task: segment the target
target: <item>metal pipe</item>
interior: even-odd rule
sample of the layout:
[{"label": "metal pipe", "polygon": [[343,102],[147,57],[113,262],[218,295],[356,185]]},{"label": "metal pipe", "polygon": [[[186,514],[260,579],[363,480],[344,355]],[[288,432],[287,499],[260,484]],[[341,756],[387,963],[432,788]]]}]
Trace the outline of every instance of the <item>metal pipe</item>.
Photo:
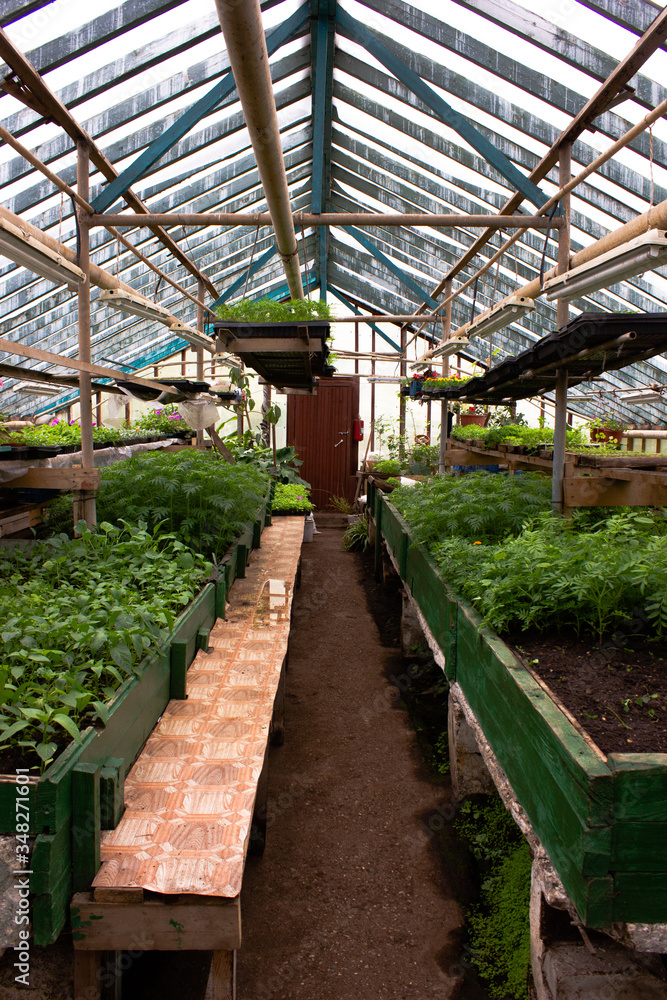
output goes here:
[{"label": "metal pipe", "polygon": [[265,38],[259,0],[216,0],[216,5],[237,90],[239,95],[276,237],[276,244],[283,263],[292,299],[302,299],[304,295],[299,264],[298,251],[287,182]]},{"label": "metal pipe", "polygon": [[[444,474],[446,470],[446,457],[448,433],[449,411],[449,401],[441,400],[441,417],[439,447],[439,455],[438,470],[439,474]],[[444,311],[444,324],[442,342],[443,343],[449,338],[451,330],[452,304],[450,299]],[[444,357],[442,363],[442,373],[443,377],[449,374],[449,357]],[[445,295],[450,296],[452,282],[449,278],[445,284]]]},{"label": "metal pipe", "polygon": [[[561,511],[563,507],[563,484],[565,465],[567,419],[567,401],[568,379],[567,370],[559,370],[557,375],[555,397],[555,422],[552,470],[552,508]],[[567,224],[558,231],[558,253],[556,270],[558,274],[566,272],[569,266],[570,248],[570,229],[569,225],[570,205],[570,193],[563,195],[561,207]],[[566,143],[560,148],[559,163],[559,188],[564,190],[571,179],[571,143]],[[559,329],[567,324],[569,317],[569,304],[562,300],[557,303],[557,325]]]},{"label": "metal pipe", "polygon": [[[78,264],[85,276],[85,280],[79,284],[77,288],[79,360],[87,365],[91,364],[90,247],[90,235],[83,210],[77,209],[79,244]],[[93,417],[90,373],[82,370],[79,374],[79,394],[82,462],[83,469],[94,469]],[[82,517],[90,528],[96,524],[95,493],[90,496],[89,491],[73,490],[74,524]],[[89,149],[86,143],[79,141],[77,145],[77,186],[82,198],[87,200],[89,193]]]},{"label": "metal pipe", "polygon": [[[203,347],[198,346],[196,350],[197,365],[196,366],[197,380],[203,383],[204,377],[204,352]],[[204,331],[204,307],[201,301],[197,304],[197,330]],[[203,429],[197,429],[196,438],[196,447],[200,450],[204,450],[204,433]],[[198,278],[198,299],[203,300],[205,293],[205,287],[202,280]]]},{"label": "metal pipe", "polygon": [[[561,198],[561,207],[565,224],[558,232],[558,252],[556,274],[563,274],[569,269],[570,247],[570,205],[571,199],[569,191]],[[571,180],[571,143],[566,143],[560,148],[559,165],[559,188],[564,191]],[[559,329],[567,324],[570,312],[569,303],[561,299],[557,303],[557,325]]]},{"label": "metal pipe", "polygon": [[[499,229],[553,228],[557,229],[565,223],[559,216],[551,220],[541,215],[519,215],[507,216],[417,213],[320,213],[297,212],[292,215],[294,227],[341,226],[347,225],[366,226],[425,226],[435,228],[456,228],[461,227]],[[166,213],[143,214],[139,213],[93,214],[90,221],[91,226],[124,226],[178,225],[192,227],[203,226],[270,226],[272,222],[271,214],[265,213]]]}]

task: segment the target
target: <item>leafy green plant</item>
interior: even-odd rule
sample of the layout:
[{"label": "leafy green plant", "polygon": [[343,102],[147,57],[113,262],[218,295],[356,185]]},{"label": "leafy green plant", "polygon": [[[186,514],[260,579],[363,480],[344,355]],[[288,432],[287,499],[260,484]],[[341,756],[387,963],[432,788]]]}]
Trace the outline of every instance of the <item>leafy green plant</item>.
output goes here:
[{"label": "leafy green plant", "polygon": [[191,600],[213,566],[172,536],[150,534],[142,526],[101,524],[95,533],[80,521],[77,539],[57,536],[28,550],[0,551],[0,751],[14,747],[22,748],[29,763],[43,768],[55,757],[61,737],[79,739],[83,724],[106,724],[109,704],[120,684],[138,670],[144,657],[162,643],[173,626],[175,615]]},{"label": "leafy green plant", "polygon": [[374,472],[395,476],[399,475],[403,464],[402,462],[396,459],[384,459],[386,460],[381,460],[375,464]]},{"label": "leafy green plant", "polygon": [[454,375],[424,379],[423,388],[427,390],[435,389],[456,388],[462,387],[466,382],[470,381],[471,376],[466,377]]},{"label": "leafy green plant", "polygon": [[392,493],[392,501],[410,524],[416,539],[427,545],[433,545],[453,535],[473,541],[488,541],[500,539],[509,534],[517,534],[526,520],[540,511],[550,509],[551,487],[550,480],[536,473],[508,477],[479,471],[463,477],[455,477],[449,474],[430,478],[415,486],[399,488]]},{"label": "leafy green plant", "polygon": [[278,483],[289,483],[310,489],[310,485],[298,475],[298,469],[303,463],[298,457],[294,446],[288,446],[277,449],[275,455],[275,463],[272,449],[262,445],[253,439],[250,431],[246,431],[242,438],[232,435],[225,439],[225,443],[234,456],[237,463],[253,467],[268,476],[274,477]]},{"label": "leafy green plant", "polygon": [[262,298],[258,300],[245,300],[232,304],[223,304],[216,309],[217,315],[223,319],[242,321],[250,323],[255,322],[293,322],[313,320],[329,320],[332,315],[330,307],[324,301],[307,299],[297,300],[293,299],[287,302],[278,302],[268,298]]},{"label": "leafy green plant", "polygon": [[499,631],[515,628],[562,629],[602,637],[632,618],[640,600],[656,637],[667,634],[667,537],[661,514],[648,514],[641,511],[614,515],[592,529],[574,517],[571,521],[548,514],[539,515],[524,527],[520,535],[496,543],[476,545],[463,536],[431,544],[436,561],[457,591],[475,605],[487,623]]},{"label": "leafy green plant", "polygon": [[187,429],[187,424],[177,411],[176,405],[171,404],[162,408],[152,409],[139,416],[132,424],[132,428],[141,431],[157,432],[163,434],[173,434]]},{"label": "leafy green plant", "polygon": [[[536,449],[541,446],[553,446],[554,432],[553,428],[540,427],[534,428],[513,424],[504,424],[484,427],[455,425],[452,429],[450,436],[456,441],[482,440],[487,448],[494,449],[500,444],[522,445],[529,449]],[[584,433],[580,428],[570,429],[566,432],[566,445],[569,450],[580,450],[589,444]]]},{"label": "leafy green plant", "polygon": [[[130,425],[119,428],[110,428],[93,425],[93,439],[95,443],[113,446],[121,445],[139,437],[169,435],[182,432],[187,429],[187,423],[177,414],[175,406],[168,406],[161,410],[146,412]],[[77,422],[55,418],[48,424],[27,426],[10,434],[10,441],[31,446],[81,446],[81,428]]]},{"label": "leafy green plant", "polygon": [[189,448],[170,453],[151,452],[136,456],[103,470],[97,503],[98,517],[116,524],[126,520],[133,522],[145,521],[151,531],[155,529],[176,535],[198,551],[222,554],[249,519],[253,517],[268,489],[268,477],[265,472],[248,464],[230,465],[219,459],[216,454]]},{"label": "leafy green plant", "polygon": [[599,417],[591,420],[587,425],[590,429],[598,429],[621,430],[625,429],[625,424],[621,421],[607,417]]},{"label": "leafy green plant", "polygon": [[404,463],[404,467],[407,472],[414,475],[428,475],[437,472],[439,461],[439,445],[432,445],[420,443],[416,443],[410,450],[405,459]]},{"label": "leafy green plant", "polygon": [[398,429],[398,422],[392,418],[384,416],[378,416],[375,421],[374,428],[379,444],[380,453],[387,452],[390,459],[398,459],[401,451],[401,439]]},{"label": "leafy green plant", "polygon": [[347,498],[343,496],[339,496],[331,495],[327,506],[340,513],[348,515],[353,513],[353,506]]},{"label": "leafy green plant", "polygon": [[295,484],[286,484],[278,483],[275,488],[272,504],[273,511],[283,513],[289,512],[294,513],[307,513],[313,510],[314,506],[310,500],[309,495],[309,489]]},{"label": "leafy green plant", "polygon": [[357,550],[362,551],[366,551],[370,543],[368,518],[364,515],[357,520],[350,524],[344,533],[342,541],[343,548],[347,551]]},{"label": "leafy green plant", "polygon": [[529,904],[532,860],[529,846],[508,814],[499,798],[495,797],[481,802],[463,802],[455,827],[468,840],[479,870],[481,881],[480,902],[467,910],[467,918],[472,960],[488,986],[490,996],[499,1000],[510,997],[514,1000],[528,1000],[528,983],[530,972]]}]

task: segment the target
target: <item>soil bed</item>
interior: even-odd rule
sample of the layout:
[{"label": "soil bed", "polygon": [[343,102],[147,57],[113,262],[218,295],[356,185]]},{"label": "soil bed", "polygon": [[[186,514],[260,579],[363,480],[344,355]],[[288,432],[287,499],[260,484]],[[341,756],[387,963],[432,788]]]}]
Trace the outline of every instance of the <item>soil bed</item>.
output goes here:
[{"label": "soil bed", "polygon": [[633,752],[667,752],[667,644],[633,640],[632,647],[619,647],[557,635],[549,635],[532,630],[514,635],[505,639],[517,656],[549,686],[604,753]]}]

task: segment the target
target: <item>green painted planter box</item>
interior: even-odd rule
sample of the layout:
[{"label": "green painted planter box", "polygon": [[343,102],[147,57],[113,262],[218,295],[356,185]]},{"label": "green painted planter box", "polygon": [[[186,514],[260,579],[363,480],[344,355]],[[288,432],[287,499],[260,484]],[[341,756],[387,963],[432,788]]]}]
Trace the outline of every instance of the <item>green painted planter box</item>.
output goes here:
[{"label": "green painted planter box", "polygon": [[456,598],[423,547],[413,541],[408,525],[378,490],[375,509],[380,533],[391,551],[404,579],[445,656],[447,677],[459,683],[517,797],[549,855],[583,922],[590,927],[609,928],[613,922],[667,923],[667,857],[664,847],[667,831],[667,754],[611,754],[606,757],[560,708],[545,685],[528,670],[493,631],[484,627],[477,612],[464,600]]},{"label": "green painted planter box", "polygon": [[[116,826],[123,812],[123,790],[125,777],[171,697],[185,697],[185,674],[199,647],[205,646],[211,629],[217,617],[224,617],[226,597],[235,579],[244,576],[251,549],[259,546],[262,529],[270,518],[269,496],[220,561],[218,581],[207,584],[177,620],[168,641],[143,661],[137,674],[127,679],[118,690],[110,707],[107,725],[99,731],[90,727],[83,732],[81,743],[72,743],[41,776],[28,778],[29,794],[30,834],[35,837],[32,851],[30,884],[34,938],[37,945],[53,944],[64,925],[73,891],[88,889],[99,864],[100,832]],[[13,775],[0,776],[0,833],[15,834],[16,787]]]}]

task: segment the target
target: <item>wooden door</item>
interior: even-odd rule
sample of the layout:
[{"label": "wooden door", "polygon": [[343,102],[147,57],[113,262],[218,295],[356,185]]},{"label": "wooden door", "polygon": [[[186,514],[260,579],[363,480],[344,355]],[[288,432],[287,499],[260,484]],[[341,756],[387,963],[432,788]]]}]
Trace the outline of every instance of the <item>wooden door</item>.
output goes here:
[{"label": "wooden door", "polygon": [[287,408],[287,443],[294,446],[303,463],[299,474],[312,485],[312,502],[320,509],[326,508],[332,496],[345,497],[351,502],[355,495],[358,460],[358,443],[353,440],[353,422],[359,415],[359,376],[339,376],[320,379],[316,396],[289,396]]}]

